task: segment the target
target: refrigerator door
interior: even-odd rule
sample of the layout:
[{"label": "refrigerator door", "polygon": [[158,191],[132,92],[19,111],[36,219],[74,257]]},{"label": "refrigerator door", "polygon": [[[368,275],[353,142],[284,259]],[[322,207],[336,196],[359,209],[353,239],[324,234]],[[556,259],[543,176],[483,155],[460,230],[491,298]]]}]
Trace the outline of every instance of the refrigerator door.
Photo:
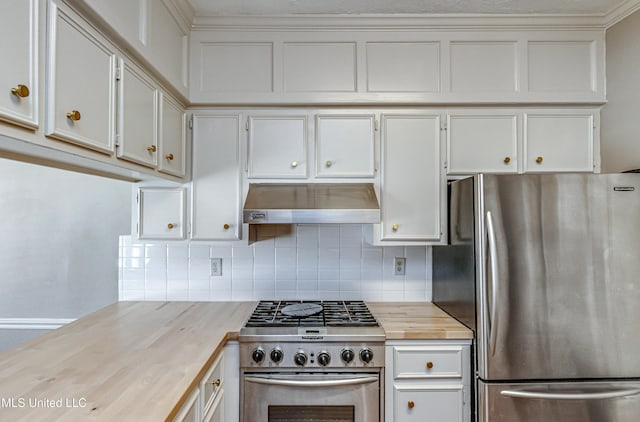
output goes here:
[{"label": "refrigerator door", "polygon": [[507,422],[557,421],[568,422],[637,422],[640,414],[640,382],[607,383],[603,382],[593,383],[522,384],[490,384],[479,382],[478,400],[479,409],[478,422]]},{"label": "refrigerator door", "polygon": [[478,327],[478,376],[484,380],[542,380],[620,378],[640,378],[640,360],[635,353],[640,347],[640,174],[589,175],[585,174],[550,174],[502,176],[479,175],[475,179],[476,199],[475,232]]}]

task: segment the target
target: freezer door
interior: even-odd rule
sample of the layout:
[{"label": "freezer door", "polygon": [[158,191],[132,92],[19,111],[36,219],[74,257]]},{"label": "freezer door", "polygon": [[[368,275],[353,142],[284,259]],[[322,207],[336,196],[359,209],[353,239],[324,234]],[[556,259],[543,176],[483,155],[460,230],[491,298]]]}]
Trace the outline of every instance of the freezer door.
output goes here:
[{"label": "freezer door", "polygon": [[585,174],[555,174],[548,175],[480,176],[476,178],[476,278],[478,282],[478,374],[483,380],[543,380],[621,378],[640,378],[640,362],[635,351],[640,350],[640,193],[640,174],[589,175]]},{"label": "freezer door", "polygon": [[640,417],[640,382],[604,383],[515,384],[487,384],[480,382],[478,394],[479,402],[478,422],[526,422],[539,421],[586,422],[637,422]]}]

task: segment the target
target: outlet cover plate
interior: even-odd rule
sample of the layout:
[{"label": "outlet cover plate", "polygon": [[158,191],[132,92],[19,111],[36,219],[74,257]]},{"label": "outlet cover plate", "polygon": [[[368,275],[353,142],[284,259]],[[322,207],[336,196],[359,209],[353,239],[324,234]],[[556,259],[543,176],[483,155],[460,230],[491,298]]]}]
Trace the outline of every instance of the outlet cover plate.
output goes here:
[{"label": "outlet cover plate", "polygon": [[222,258],[211,258],[210,260],[211,270],[210,272],[211,276],[222,276]]}]

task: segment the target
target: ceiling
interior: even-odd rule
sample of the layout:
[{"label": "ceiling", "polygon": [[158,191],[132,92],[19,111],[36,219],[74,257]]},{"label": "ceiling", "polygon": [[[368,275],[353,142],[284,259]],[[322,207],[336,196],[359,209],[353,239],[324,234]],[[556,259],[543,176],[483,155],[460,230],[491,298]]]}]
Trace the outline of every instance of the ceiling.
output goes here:
[{"label": "ceiling", "polygon": [[197,14],[201,16],[286,15],[309,14],[454,14],[458,13],[473,14],[561,14],[602,15],[611,11],[625,0],[190,0]]}]

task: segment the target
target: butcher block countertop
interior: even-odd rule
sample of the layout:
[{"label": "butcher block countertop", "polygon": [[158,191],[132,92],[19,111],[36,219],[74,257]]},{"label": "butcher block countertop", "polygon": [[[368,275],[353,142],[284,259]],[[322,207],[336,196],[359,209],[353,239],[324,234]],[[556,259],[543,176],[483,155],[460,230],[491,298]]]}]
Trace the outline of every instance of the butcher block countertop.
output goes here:
[{"label": "butcher block countertop", "polygon": [[[160,421],[172,419],[229,339],[235,340],[240,329],[255,306],[256,302],[119,302],[91,314],[0,354],[0,420],[57,421],[95,420],[100,421]],[[367,303],[385,330],[387,339],[437,340],[442,339],[472,339],[472,333],[432,303]]]},{"label": "butcher block countertop", "polygon": [[369,308],[384,328],[387,340],[434,340],[457,339],[473,339],[473,332],[443,311],[437,306],[429,302],[367,302]]},{"label": "butcher block countertop", "polygon": [[255,306],[255,302],[118,302],[6,352],[0,354],[0,421],[81,421],[88,420],[111,421],[161,421],[175,414],[191,388],[195,386],[228,340],[237,338],[237,333]]}]

